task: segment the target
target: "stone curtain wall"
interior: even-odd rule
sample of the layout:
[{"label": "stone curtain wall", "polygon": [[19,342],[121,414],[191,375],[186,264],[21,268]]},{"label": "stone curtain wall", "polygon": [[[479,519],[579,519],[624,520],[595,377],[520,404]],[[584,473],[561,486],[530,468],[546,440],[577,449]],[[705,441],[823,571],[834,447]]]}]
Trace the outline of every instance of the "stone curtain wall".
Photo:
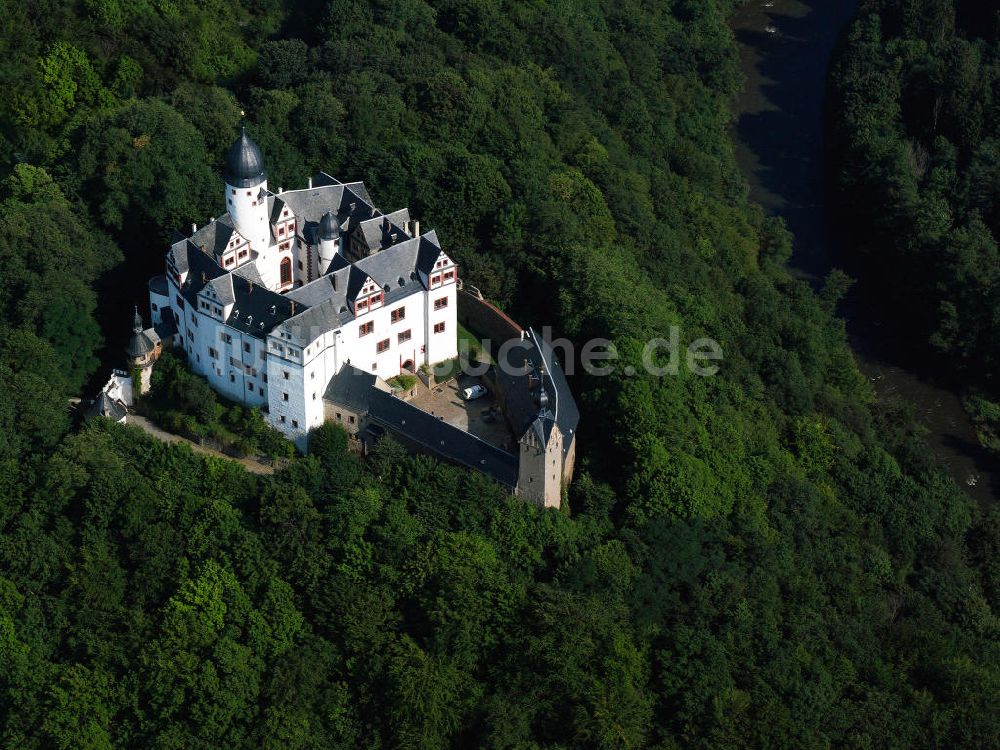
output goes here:
[{"label": "stone curtain wall", "polygon": [[489,353],[495,358],[497,348],[507,340],[521,338],[523,329],[505,313],[473,292],[466,289],[457,291],[458,317],[459,322],[482,339],[490,340]]}]

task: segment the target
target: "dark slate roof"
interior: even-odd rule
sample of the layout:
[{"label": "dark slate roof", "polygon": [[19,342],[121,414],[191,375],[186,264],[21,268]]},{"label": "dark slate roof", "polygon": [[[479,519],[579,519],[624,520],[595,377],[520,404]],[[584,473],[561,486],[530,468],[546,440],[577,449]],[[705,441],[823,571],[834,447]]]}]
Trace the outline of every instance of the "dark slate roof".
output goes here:
[{"label": "dark slate roof", "polygon": [[197,296],[206,283],[226,273],[212,257],[201,251],[195,246],[188,242],[186,250],[186,265],[188,269],[188,274],[184,284],[181,289],[182,294],[189,304],[197,306]]},{"label": "dark slate roof", "polygon": [[372,388],[369,392],[369,419],[397,433],[403,440],[415,443],[445,459],[488,474],[505,486],[513,488],[517,484],[518,468],[517,457],[485,442],[471,434],[440,419],[388,393]]},{"label": "dark slate roof", "polygon": [[127,347],[127,353],[132,357],[137,357],[144,356],[154,351],[154,346],[148,337],[143,332],[134,333],[130,338]]},{"label": "dark slate roof", "polygon": [[384,249],[404,240],[409,239],[409,235],[404,227],[409,221],[408,209],[404,208],[391,214],[376,216],[358,224],[361,236],[367,248],[372,252]]},{"label": "dark slate roof", "polygon": [[[169,261],[172,263],[179,273],[185,273],[188,269],[188,257],[189,243],[186,237],[182,237],[180,240],[171,245],[167,255]],[[193,248],[197,251],[196,247]]]},{"label": "dark slate roof", "polygon": [[[567,452],[579,422],[579,411],[562,369],[550,345],[530,327],[521,345],[508,348],[506,365],[497,367],[497,377],[501,381],[505,396],[506,413],[512,430],[516,435],[523,435],[530,429],[534,429],[538,438],[543,442],[550,436],[552,423],[558,424],[563,436],[563,451]],[[543,386],[548,398],[547,404],[540,406],[537,399]]]},{"label": "dark slate roof", "polygon": [[332,299],[339,306],[346,305],[346,297],[347,281],[353,267],[348,264],[309,283],[288,292],[286,296],[311,307]]},{"label": "dark slate roof", "polygon": [[[357,297],[369,277],[369,273],[356,264],[349,268],[347,279],[346,298],[349,302],[353,302]],[[373,281],[378,285],[378,280],[373,278]]]},{"label": "dark slate roof", "polygon": [[303,310],[285,322],[283,329],[289,333],[293,339],[303,346],[307,345],[321,334],[338,328],[353,317],[349,312],[341,312],[342,306],[335,300],[329,299],[319,304]]},{"label": "dark slate roof", "polygon": [[545,363],[544,384],[549,400],[549,408],[553,413],[556,421],[568,444],[570,436],[575,434],[580,418],[580,414],[576,403],[563,370],[556,358],[555,352],[549,344],[529,326],[528,335],[537,343]]},{"label": "dark slate roof", "polygon": [[[228,273],[207,282],[202,291],[212,290],[215,294],[215,299],[223,306],[231,304],[235,301],[234,288],[234,274]],[[235,283],[242,283],[238,278]]]},{"label": "dark slate roof", "polygon": [[293,316],[302,309],[301,305],[296,306],[295,301],[251,282],[233,279],[234,307],[225,322],[228,326],[259,339],[264,339],[273,328]]},{"label": "dark slate roof", "polygon": [[269,215],[269,220],[272,225],[278,222],[282,218],[281,214],[288,204],[280,197],[276,196],[271,196],[269,199],[270,210]]},{"label": "dark slate roof", "polygon": [[319,238],[322,240],[332,240],[339,238],[340,228],[340,223],[332,211],[327,211],[321,218],[319,226]]},{"label": "dark slate roof", "polygon": [[259,285],[264,286],[264,282],[260,274],[255,261],[251,261],[236,268],[232,273],[236,276],[252,282]]},{"label": "dark slate roof", "polygon": [[127,415],[127,407],[122,403],[113,399],[103,390],[89,405],[84,413],[85,419],[91,419],[97,417],[105,417],[117,422]]},{"label": "dark slate roof", "polygon": [[198,248],[217,256],[226,251],[229,241],[237,230],[232,216],[228,212],[206,224],[191,234],[188,241]]},{"label": "dark slate roof", "polygon": [[419,238],[419,251],[415,263],[416,269],[426,277],[433,271],[434,264],[439,257],[442,251],[435,231],[432,230]]},{"label": "dark slate roof", "polygon": [[226,183],[235,187],[245,188],[259,185],[266,180],[266,173],[263,156],[258,145],[246,135],[245,129],[241,129],[241,134],[230,147],[226,155],[223,175]]},{"label": "dark slate roof", "polygon": [[332,378],[324,394],[324,399],[330,402],[352,410],[359,414],[367,414],[369,407],[369,394],[375,389],[376,375],[361,370],[349,364],[345,364],[337,375]]}]

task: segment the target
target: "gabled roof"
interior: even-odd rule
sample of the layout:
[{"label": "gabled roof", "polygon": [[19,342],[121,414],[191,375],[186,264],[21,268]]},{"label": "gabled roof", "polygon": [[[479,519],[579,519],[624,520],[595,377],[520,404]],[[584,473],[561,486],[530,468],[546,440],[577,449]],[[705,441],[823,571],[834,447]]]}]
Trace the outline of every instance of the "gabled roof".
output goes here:
[{"label": "gabled roof", "polygon": [[419,252],[416,259],[416,269],[425,276],[429,276],[433,269],[435,263],[441,255],[442,251],[435,231],[432,230],[420,237],[420,243]]},{"label": "gabled roof", "polygon": [[408,239],[383,251],[372,254],[355,262],[355,266],[370,276],[378,283],[383,286],[395,282],[399,276],[408,277],[417,268],[419,247],[421,243],[419,239]]},{"label": "gabled roof", "polygon": [[360,223],[356,226],[365,245],[370,251],[375,252],[389,247],[410,237],[405,227],[409,220],[409,210],[405,208],[390,214],[376,216]]},{"label": "gabled roof", "polygon": [[197,305],[197,295],[208,282],[226,273],[212,257],[201,251],[196,247],[192,247],[189,241],[187,245],[186,257],[188,272],[185,282],[181,288],[181,293],[190,304]]},{"label": "gabled roof", "polygon": [[361,292],[361,290],[370,279],[378,287],[378,281],[372,278],[361,268],[355,264],[349,268],[347,280],[346,298],[349,302],[353,302]]},{"label": "gabled roof", "polygon": [[220,304],[224,306],[235,302],[235,297],[233,283],[233,275],[230,273],[216,278],[207,283],[203,291],[212,291]]},{"label": "gabled roof", "polygon": [[222,255],[228,248],[228,244],[233,235],[238,233],[231,215],[228,212],[199,228],[188,237],[182,237],[172,245],[168,255],[173,261],[178,270],[183,273],[186,269],[186,254],[193,250],[198,251],[202,250],[206,253],[214,255]]},{"label": "gabled roof", "polygon": [[340,305],[346,305],[347,280],[352,269],[351,265],[346,265],[334,272],[325,275],[303,286],[288,292],[286,296],[309,306],[318,305],[328,300],[333,300]]},{"label": "gabled roof", "polygon": [[305,346],[323,334],[339,327],[350,320],[354,316],[348,311],[341,311],[341,306],[335,300],[329,299],[319,304],[306,309],[287,320],[283,321],[282,328],[300,345]]}]

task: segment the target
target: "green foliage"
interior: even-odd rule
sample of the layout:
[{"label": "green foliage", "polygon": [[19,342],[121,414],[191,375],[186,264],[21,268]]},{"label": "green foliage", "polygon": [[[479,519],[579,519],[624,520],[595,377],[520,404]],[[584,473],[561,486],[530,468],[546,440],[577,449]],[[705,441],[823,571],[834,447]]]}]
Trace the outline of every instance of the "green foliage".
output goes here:
[{"label": "green foliage", "polygon": [[416,385],[417,381],[416,376],[403,373],[403,374],[391,378],[386,382],[390,385],[403,391],[408,391]]},{"label": "green foliage", "polygon": [[889,310],[905,310],[906,326],[927,350],[938,353],[968,381],[981,369],[993,370],[1000,361],[1000,347],[994,323],[1000,305],[997,239],[1000,223],[996,144],[1000,138],[995,111],[995,91],[1000,80],[999,29],[995,18],[977,24],[976,8],[981,5],[970,0],[868,1],[863,3],[834,75],[837,119],[837,144],[843,165],[839,177],[858,242],[864,246],[864,273],[889,280],[879,291]]},{"label": "green foliage", "polygon": [[294,446],[277,430],[267,423],[258,409],[226,401],[214,391],[205,379],[192,373],[184,361],[168,350],[163,353],[153,369],[150,392],[140,405],[155,421],[169,431],[212,439],[225,448],[232,448],[244,455],[255,456],[262,455],[274,458],[288,458],[294,454]]}]

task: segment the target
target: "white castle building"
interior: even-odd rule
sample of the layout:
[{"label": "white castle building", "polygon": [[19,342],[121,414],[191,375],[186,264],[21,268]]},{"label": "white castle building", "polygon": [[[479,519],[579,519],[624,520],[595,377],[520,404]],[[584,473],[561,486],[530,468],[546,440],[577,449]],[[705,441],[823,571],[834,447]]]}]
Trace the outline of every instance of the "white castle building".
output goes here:
[{"label": "white castle building", "polygon": [[244,131],[227,152],[224,173],[226,212],[186,237],[178,236],[166,255],[166,274],[151,279],[149,286],[153,327],[174,334],[172,343],[186,351],[191,368],[229,399],[261,408],[268,421],[302,446],[307,432],[324,422],[324,394],[332,379],[347,365],[385,379],[457,356],[457,267],[441,248],[434,230],[423,234],[405,209],[385,215],[375,208],[363,182],[344,184],[322,172],[305,189],[270,192],[261,151]]}]

